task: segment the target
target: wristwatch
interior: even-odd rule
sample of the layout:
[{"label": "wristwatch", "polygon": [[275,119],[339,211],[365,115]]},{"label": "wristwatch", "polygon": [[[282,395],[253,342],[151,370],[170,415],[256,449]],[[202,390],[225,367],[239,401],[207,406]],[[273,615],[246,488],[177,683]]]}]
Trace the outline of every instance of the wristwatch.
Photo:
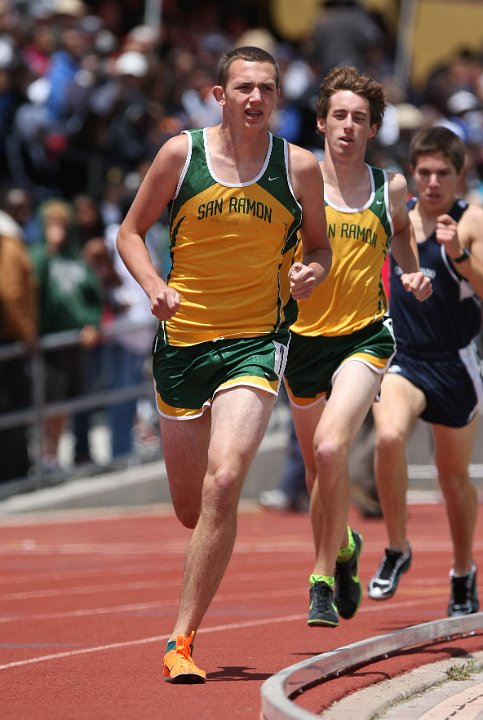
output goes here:
[{"label": "wristwatch", "polygon": [[455,257],[456,258],[451,258],[454,263],[458,264],[468,259],[469,259],[471,254],[469,249],[468,248],[464,248],[459,256]]}]

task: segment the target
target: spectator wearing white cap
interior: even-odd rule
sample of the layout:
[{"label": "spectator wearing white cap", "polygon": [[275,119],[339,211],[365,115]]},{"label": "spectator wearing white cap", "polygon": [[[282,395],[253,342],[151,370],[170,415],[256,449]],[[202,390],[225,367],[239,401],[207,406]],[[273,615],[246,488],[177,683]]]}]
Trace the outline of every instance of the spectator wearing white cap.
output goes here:
[{"label": "spectator wearing white cap", "polygon": [[481,101],[474,92],[464,89],[459,89],[449,96],[447,101],[448,117],[448,123],[441,122],[440,124],[445,125],[452,130],[466,143],[478,145],[483,142],[483,105]]},{"label": "spectator wearing white cap", "polygon": [[143,54],[140,52],[132,50],[122,53],[118,58],[115,64],[115,69],[119,75],[130,76],[137,78],[142,78],[147,75],[149,68],[148,62]]}]

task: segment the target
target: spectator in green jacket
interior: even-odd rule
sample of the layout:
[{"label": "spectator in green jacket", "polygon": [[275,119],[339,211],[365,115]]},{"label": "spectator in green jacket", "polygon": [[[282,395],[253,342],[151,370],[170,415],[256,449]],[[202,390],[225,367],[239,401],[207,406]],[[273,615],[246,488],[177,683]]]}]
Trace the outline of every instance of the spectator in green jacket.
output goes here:
[{"label": "spectator in green jacket", "polygon": [[[45,398],[48,404],[77,396],[85,392],[85,349],[92,347],[98,342],[102,307],[102,293],[98,277],[81,256],[77,241],[77,235],[72,206],[64,200],[51,199],[41,205],[39,213],[42,241],[34,246],[31,251],[39,285],[39,336],[71,330],[78,330],[80,347],[73,345],[48,350],[45,354]],[[58,475],[61,471],[58,460],[59,442],[66,425],[67,413],[60,413],[45,419],[43,441],[43,464],[47,475]]]}]

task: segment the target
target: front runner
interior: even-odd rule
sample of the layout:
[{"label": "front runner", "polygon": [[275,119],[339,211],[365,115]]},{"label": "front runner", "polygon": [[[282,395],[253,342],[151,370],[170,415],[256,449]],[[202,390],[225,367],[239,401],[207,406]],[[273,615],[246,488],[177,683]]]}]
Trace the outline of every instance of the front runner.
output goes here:
[{"label": "front runner", "polygon": [[[323,179],[317,162],[312,153],[275,137],[267,129],[280,92],[279,68],[273,58],[260,48],[244,47],[228,52],[221,60],[214,95],[223,110],[222,125],[185,133],[166,142],[156,157],[120,229],[117,246],[126,265],[148,295],[154,315],[160,320],[153,361],[164,455],[175,512],[184,525],[194,529],[188,545],[178,616],[162,662],[165,680],[176,683],[197,683],[205,681],[206,673],[195,665],[191,656],[194,636],[223,576],[234,546],[238,503],[245,475],[264,435],[284,372],[289,340],[289,326],[297,311],[289,293],[297,300],[307,298],[329,269],[331,260],[322,201]],[[145,233],[169,204],[172,266],[167,286],[155,271],[144,243]],[[303,262],[295,263],[288,276],[299,228],[304,246]]]}]

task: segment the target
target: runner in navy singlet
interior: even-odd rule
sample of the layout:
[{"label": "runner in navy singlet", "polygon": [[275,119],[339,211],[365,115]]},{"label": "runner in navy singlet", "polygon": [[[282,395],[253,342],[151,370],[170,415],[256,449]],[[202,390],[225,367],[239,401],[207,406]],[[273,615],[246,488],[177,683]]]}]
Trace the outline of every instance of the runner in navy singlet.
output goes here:
[{"label": "runner in navy singlet", "polygon": [[405,448],[416,420],[420,418],[431,424],[439,482],[445,501],[453,549],[453,564],[450,574],[451,591],[447,612],[450,617],[477,612],[479,606],[473,545],[478,506],[477,494],[469,478],[468,469],[473,449],[479,413],[483,405],[483,387],[481,363],[476,343],[481,324],[480,298],[483,294],[483,207],[468,204],[456,196],[463,171],[465,150],[462,140],[443,126],[420,130],[413,138],[410,150],[410,161],[418,196],[409,203],[410,216],[417,238],[421,270],[432,280],[433,295],[424,303],[417,303],[396,281],[402,270],[391,257],[391,297],[390,310],[398,350],[381,386],[381,401],[374,406],[376,429],[376,480],[388,536],[388,546],[380,566],[369,583],[369,596],[378,601],[394,596],[401,575],[410,568],[411,552],[406,533],[406,495],[408,482]]}]

